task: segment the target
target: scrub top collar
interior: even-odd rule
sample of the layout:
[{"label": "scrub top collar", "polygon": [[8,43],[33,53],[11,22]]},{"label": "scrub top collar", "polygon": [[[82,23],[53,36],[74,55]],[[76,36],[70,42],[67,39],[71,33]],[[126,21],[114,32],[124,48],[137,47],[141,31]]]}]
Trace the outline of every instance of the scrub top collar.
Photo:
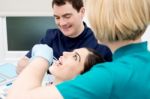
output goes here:
[{"label": "scrub top collar", "polygon": [[122,57],[123,56],[130,55],[128,54],[136,53],[148,50],[147,47],[147,41],[144,42],[136,43],[124,46],[115,51],[113,55],[113,60],[115,60]]}]

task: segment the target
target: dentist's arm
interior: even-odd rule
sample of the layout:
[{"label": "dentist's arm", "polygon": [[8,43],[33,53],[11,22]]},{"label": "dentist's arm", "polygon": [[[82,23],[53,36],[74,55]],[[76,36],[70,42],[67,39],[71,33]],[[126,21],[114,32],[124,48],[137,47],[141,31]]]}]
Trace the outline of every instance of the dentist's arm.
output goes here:
[{"label": "dentist's arm", "polygon": [[46,45],[38,45],[34,47],[33,48],[33,59],[31,63],[24,69],[18,77],[13,84],[13,85],[10,91],[9,92],[8,97],[5,99],[63,99],[63,98],[57,89],[54,85],[46,86],[41,86],[44,75],[47,70],[49,65],[52,61],[52,53],[53,53],[51,48],[50,48]]}]

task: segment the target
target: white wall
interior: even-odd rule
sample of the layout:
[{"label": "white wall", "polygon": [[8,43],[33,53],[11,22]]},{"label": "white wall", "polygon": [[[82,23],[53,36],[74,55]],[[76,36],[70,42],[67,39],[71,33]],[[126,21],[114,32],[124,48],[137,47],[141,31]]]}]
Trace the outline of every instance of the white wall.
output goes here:
[{"label": "white wall", "polygon": [[0,59],[1,61],[4,56],[4,38],[2,26],[3,25],[2,20],[2,18],[0,18]]},{"label": "white wall", "polygon": [[142,38],[143,41],[148,41],[148,48],[150,51],[150,24],[149,26],[145,32]]},{"label": "white wall", "polygon": [[53,0],[0,0],[0,16],[30,16],[28,15],[33,16],[50,16],[48,15],[52,14],[51,5],[51,1]]}]

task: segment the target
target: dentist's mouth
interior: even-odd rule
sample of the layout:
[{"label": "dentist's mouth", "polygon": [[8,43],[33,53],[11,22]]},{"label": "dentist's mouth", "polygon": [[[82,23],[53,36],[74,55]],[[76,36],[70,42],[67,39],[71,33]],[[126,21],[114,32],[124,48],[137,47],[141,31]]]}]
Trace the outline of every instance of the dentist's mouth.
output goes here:
[{"label": "dentist's mouth", "polygon": [[61,27],[63,31],[67,31],[73,26],[70,25],[68,26],[63,26]]}]

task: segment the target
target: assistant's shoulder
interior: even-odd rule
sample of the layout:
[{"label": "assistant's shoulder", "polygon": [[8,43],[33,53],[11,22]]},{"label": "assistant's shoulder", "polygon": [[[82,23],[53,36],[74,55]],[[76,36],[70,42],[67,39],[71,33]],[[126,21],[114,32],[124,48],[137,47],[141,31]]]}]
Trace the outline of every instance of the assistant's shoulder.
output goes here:
[{"label": "assistant's shoulder", "polygon": [[[58,85],[57,84],[57,88],[61,94],[65,99],[108,99],[109,95],[110,96],[108,92],[110,92],[112,89],[112,77],[109,71],[108,71],[104,68],[101,69],[100,66],[99,68],[95,68],[89,71],[82,75],[77,76],[75,79],[68,81],[65,82]],[[76,95],[73,93],[79,94],[81,95]],[[107,95],[105,94],[108,93]],[[67,90],[64,90],[65,89]]]}]

